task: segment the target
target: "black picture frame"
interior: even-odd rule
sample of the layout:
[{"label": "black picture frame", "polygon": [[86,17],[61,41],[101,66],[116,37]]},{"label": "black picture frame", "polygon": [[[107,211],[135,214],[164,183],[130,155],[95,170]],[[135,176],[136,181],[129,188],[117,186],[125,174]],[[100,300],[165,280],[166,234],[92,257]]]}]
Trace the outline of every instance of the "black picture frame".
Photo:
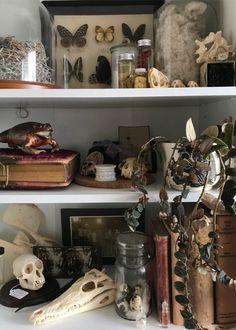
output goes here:
[{"label": "black picture frame", "polygon": [[[115,250],[115,240],[118,233],[129,230],[129,228],[124,216],[126,208],[88,208],[84,209],[74,208],[62,208],[61,213],[62,241],[64,246],[90,245],[101,251],[102,264],[114,264],[116,255]],[[137,230],[144,231],[145,225],[144,221],[145,217],[143,212],[140,220],[140,224]]]},{"label": "black picture frame", "polygon": [[100,253],[95,247],[89,246],[62,247],[40,246],[33,246],[33,253],[43,262],[44,268],[44,275],[51,276],[57,278],[65,278],[80,277],[85,275],[89,271],[94,268],[101,270],[102,266]]},{"label": "black picture frame", "polygon": [[105,14],[109,15],[116,14],[141,14],[154,13],[158,9],[164,4],[164,0],[101,0],[45,0],[41,1],[48,10],[52,16],[57,15],[75,15],[79,14],[84,15],[98,15]]}]

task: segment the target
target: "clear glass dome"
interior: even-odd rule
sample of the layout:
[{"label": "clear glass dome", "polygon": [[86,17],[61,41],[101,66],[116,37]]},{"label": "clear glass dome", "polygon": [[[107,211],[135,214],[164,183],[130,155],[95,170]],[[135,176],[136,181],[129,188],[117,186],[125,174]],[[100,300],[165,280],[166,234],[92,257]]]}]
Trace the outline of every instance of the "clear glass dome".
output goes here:
[{"label": "clear glass dome", "polygon": [[53,87],[54,81],[54,33],[51,18],[47,10],[40,0],[0,0],[0,88],[44,88]]},{"label": "clear glass dome", "polygon": [[199,84],[200,69],[199,64],[196,63],[196,53],[197,47],[195,41],[206,37],[209,32],[216,32],[217,26],[217,18],[216,11],[209,1],[201,0],[167,0],[163,6],[159,8],[155,16],[154,23],[155,42],[154,61],[155,67],[166,75],[172,81],[178,79],[182,80],[186,84],[190,81],[194,81]]}]

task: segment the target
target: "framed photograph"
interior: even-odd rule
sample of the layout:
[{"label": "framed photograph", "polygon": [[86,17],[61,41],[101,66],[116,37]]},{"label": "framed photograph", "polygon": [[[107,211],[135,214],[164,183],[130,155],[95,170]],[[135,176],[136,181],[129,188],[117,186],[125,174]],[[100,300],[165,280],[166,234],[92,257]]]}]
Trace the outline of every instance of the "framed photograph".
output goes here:
[{"label": "framed photograph", "polygon": [[[119,126],[118,129],[119,142],[123,144],[127,144],[129,145],[136,146],[139,151],[141,147],[150,140],[150,126]],[[148,172],[153,173],[157,172],[157,156],[155,151],[153,148],[149,148],[144,154],[143,152],[144,159],[146,164],[148,168]]]},{"label": "framed photograph", "polygon": [[[99,209],[69,209],[61,209],[62,233],[62,240],[64,245],[67,246],[90,245],[101,251],[102,263],[105,264],[114,264],[116,252],[115,249],[115,244],[116,236],[121,232],[129,230],[129,228],[124,218],[125,208]],[[140,226],[136,229],[143,231],[144,229],[144,215],[140,221]]]},{"label": "framed photograph", "polygon": [[33,252],[38,258],[42,260],[44,267],[44,274],[59,278],[63,278],[80,277],[93,268],[101,269],[101,258],[100,253],[95,247],[89,246],[62,247],[61,247],[33,246]]}]

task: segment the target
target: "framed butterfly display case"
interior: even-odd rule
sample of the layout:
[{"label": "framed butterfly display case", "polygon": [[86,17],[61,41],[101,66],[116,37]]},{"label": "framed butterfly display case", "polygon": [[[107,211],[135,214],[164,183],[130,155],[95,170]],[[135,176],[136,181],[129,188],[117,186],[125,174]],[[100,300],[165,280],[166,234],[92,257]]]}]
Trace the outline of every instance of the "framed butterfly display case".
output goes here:
[{"label": "framed butterfly display case", "polygon": [[44,1],[44,3],[53,16],[54,25],[56,36],[56,79],[58,87],[65,88],[111,88],[112,74],[111,47],[125,43],[136,44],[139,39],[146,38],[153,40],[153,10],[161,5],[162,1],[137,1],[137,5],[134,5],[134,1],[88,1],[52,1]]}]

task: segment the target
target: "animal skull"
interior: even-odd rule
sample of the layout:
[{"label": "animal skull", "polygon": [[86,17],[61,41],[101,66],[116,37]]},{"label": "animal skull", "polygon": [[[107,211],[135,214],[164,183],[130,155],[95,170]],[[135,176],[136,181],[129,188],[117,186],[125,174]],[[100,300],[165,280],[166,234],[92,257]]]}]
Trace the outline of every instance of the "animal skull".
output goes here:
[{"label": "animal skull", "polygon": [[60,296],[51,302],[47,305],[33,312],[30,317],[30,321],[35,325],[44,324],[65,317],[90,310],[102,307],[112,303],[115,298],[115,287],[114,283],[111,278],[106,275],[105,273],[101,272],[96,269],[93,269],[86,273],[84,277],[79,278],[71,287]]},{"label": "animal skull", "polygon": [[169,87],[169,80],[167,76],[165,75],[160,71],[155,68],[151,68],[148,73],[148,78],[149,84],[151,88],[165,87]]},{"label": "animal skull", "polygon": [[43,262],[33,254],[24,254],[15,259],[13,263],[13,273],[18,280],[21,287],[24,288],[32,290],[36,290],[41,289],[45,282],[45,279],[43,273]]},{"label": "animal skull", "polygon": [[189,81],[187,85],[187,87],[192,87],[190,88],[198,87],[200,86],[196,83],[198,82],[193,81]]},{"label": "animal skull", "polygon": [[129,157],[125,159],[118,165],[118,167],[121,171],[121,176],[122,176],[128,179],[131,179],[132,175],[135,171],[139,171],[142,173],[140,174],[145,174],[147,172],[147,168],[146,166],[141,160],[138,162],[136,157]]},{"label": "animal skull", "polygon": [[84,176],[95,175],[96,171],[95,166],[98,165],[103,164],[104,160],[104,157],[102,153],[98,151],[93,151],[95,152],[90,153],[85,159],[82,165],[81,172],[80,170],[80,174]]},{"label": "animal skull", "polygon": [[176,88],[185,87],[185,84],[179,79],[177,79],[173,81],[172,80],[171,87]]}]

